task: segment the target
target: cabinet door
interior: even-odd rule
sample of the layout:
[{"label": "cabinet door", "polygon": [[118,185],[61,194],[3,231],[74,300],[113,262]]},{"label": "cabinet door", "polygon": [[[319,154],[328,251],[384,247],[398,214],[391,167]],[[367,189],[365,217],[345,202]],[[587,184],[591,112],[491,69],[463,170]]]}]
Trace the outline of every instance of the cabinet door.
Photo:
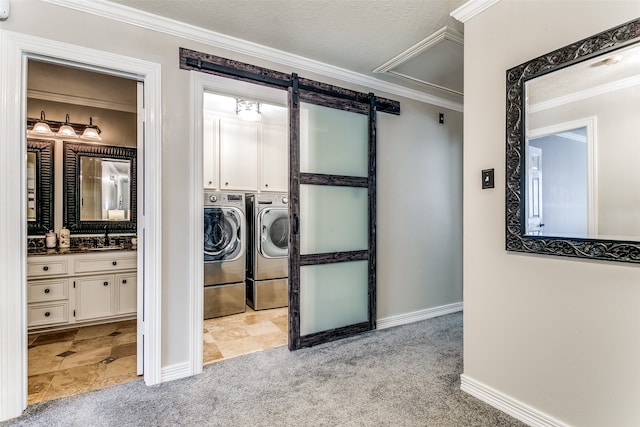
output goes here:
[{"label": "cabinet door", "polygon": [[118,314],[124,314],[135,313],[137,309],[136,299],[137,295],[137,273],[131,273],[129,274],[120,274],[116,275],[116,281],[118,289]]},{"label": "cabinet door", "polygon": [[220,189],[225,190],[257,191],[257,158],[258,124],[231,119],[220,119],[219,126],[220,174]]},{"label": "cabinet door", "polygon": [[261,177],[261,191],[267,191],[288,192],[288,178],[289,146],[288,135],[286,127],[281,125],[263,124],[262,128]]},{"label": "cabinet door", "polygon": [[205,189],[218,189],[218,157],[217,153],[218,139],[218,119],[212,116],[204,115],[203,122],[203,185]]},{"label": "cabinet door", "polygon": [[75,279],[76,307],[76,320],[84,320],[110,316],[116,313],[114,305],[115,297],[114,275],[105,275],[103,276],[92,276]]}]

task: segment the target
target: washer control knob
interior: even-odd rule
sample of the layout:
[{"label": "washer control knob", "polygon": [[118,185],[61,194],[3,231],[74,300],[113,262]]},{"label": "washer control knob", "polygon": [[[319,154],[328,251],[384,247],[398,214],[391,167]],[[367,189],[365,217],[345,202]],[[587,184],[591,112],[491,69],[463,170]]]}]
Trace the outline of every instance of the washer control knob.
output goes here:
[{"label": "washer control knob", "polygon": [[282,203],[285,204],[289,203],[288,202],[288,197],[283,197],[282,199]]},{"label": "washer control knob", "polygon": [[209,200],[212,202],[216,202],[217,200],[217,196],[213,194],[209,196]]}]

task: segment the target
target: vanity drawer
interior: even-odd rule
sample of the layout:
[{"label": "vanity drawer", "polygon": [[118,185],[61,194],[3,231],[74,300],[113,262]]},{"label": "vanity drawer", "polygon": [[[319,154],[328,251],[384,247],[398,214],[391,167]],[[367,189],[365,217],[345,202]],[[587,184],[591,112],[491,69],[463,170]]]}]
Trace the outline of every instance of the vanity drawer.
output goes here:
[{"label": "vanity drawer", "polygon": [[68,320],[68,303],[64,300],[63,302],[53,303],[48,303],[30,304],[28,307],[28,327],[38,326],[42,326],[57,323],[66,323]]},{"label": "vanity drawer", "polygon": [[136,252],[127,252],[124,254],[97,255],[90,255],[76,256],[75,259],[74,269],[75,273],[85,273],[111,271],[136,269],[137,265],[137,259]]},{"label": "vanity drawer", "polygon": [[28,282],[28,290],[27,299],[28,303],[59,300],[68,298],[68,279],[64,278],[56,279]]},{"label": "vanity drawer", "polygon": [[27,273],[29,278],[36,277],[43,277],[59,275],[64,275],[68,273],[68,259],[53,255],[55,256],[27,257]]}]

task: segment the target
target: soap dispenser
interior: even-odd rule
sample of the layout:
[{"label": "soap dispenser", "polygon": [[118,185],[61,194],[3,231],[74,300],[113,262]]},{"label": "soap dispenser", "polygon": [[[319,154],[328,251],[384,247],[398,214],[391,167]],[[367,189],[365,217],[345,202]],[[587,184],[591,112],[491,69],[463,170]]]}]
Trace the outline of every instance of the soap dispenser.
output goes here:
[{"label": "soap dispenser", "polygon": [[57,244],[57,237],[56,233],[52,230],[49,230],[49,232],[45,234],[45,247],[48,249],[52,249],[56,248]]},{"label": "soap dispenser", "polygon": [[69,248],[70,246],[70,230],[66,228],[66,225],[60,230],[59,235],[59,247],[62,248]]}]

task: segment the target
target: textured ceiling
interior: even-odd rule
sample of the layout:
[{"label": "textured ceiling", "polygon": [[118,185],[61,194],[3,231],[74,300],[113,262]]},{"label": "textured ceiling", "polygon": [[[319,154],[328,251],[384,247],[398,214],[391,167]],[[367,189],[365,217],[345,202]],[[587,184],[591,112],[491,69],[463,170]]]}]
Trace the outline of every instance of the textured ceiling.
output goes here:
[{"label": "textured ceiling", "polygon": [[[427,92],[434,89],[420,83],[425,79],[424,75],[412,80],[392,73],[374,73],[373,70],[445,27],[463,33],[463,25],[448,15],[467,0],[186,0],[111,0],[112,2],[237,38],[308,58],[355,72]],[[462,61],[461,46],[441,46],[431,59],[430,49],[411,59],[421,63],[438,62],[438,76],[449,76],[456,73],[461,77],[457,82],[442,81],[432,82],[439,85],[455,86],[454,90],[461,91]],[[448,47],[453,49],[450,56],[445,52]],[[415,69],[420,67],[406,65],[406,69]]]}]

